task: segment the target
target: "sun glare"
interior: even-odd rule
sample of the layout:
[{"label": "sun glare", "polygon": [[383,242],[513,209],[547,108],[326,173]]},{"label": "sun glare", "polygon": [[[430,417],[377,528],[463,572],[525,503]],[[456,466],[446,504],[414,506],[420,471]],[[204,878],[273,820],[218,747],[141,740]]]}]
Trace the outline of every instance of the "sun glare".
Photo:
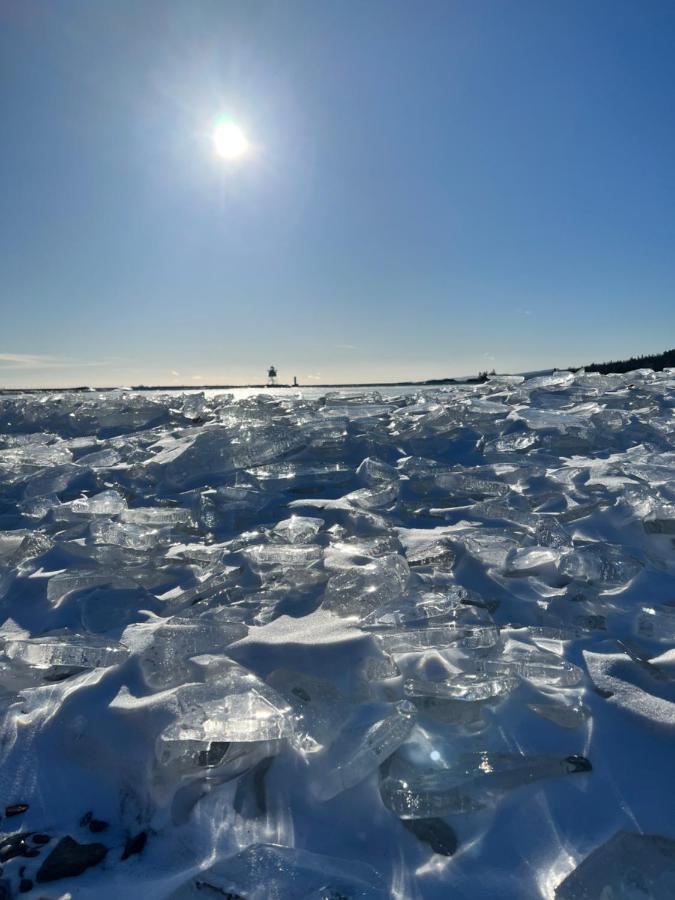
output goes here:
[{"label": "sun glare", "polygon": [[216,126],[213,133],[213,140],[216,151],[221,158],[233,161],[239,159],[245,155],[249,149],[250,145],[243,131],[238,125],[233,122],[228,120],[219,122]]}]

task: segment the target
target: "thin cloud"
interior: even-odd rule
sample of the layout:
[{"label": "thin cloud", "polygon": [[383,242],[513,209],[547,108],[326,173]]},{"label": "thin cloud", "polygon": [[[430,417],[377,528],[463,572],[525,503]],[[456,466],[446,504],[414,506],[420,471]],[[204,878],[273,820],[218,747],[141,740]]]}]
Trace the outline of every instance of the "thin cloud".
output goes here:
[{"label": "thin cloud", "polygon": [[51,369],[93,367],[99,367],[113,364],[113,360],[89,361],[84,361],[46,355],[34,354],[0,353],[0,370],[17,370],[22,371],[34,369]]},{"label": "thin cloud", "polygon": [[357,350],[357,346],[352,344],[338,344],[334,346],[337,349],[352,351],[353,351]]}]

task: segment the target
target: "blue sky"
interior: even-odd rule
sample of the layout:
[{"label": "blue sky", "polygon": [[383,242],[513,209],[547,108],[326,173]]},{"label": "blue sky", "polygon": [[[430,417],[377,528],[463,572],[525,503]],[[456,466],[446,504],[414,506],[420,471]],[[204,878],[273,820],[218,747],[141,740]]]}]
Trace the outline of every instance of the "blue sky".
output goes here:
[{"label": "blue sky", "polygon": [[[243,383],[261,380],[269,363],[304,382],[419,379],[472,373],[482,368],[521,371],[659,351],[675,344],[675,4],[667,1],[414,0],[241,0],[4,0],[0,5],[1,206],[0,211],[0,386],[155,383]],[[253,150],[235,164],[216,157],[212,137],[214,121],[227,113],[244,128]]]}]

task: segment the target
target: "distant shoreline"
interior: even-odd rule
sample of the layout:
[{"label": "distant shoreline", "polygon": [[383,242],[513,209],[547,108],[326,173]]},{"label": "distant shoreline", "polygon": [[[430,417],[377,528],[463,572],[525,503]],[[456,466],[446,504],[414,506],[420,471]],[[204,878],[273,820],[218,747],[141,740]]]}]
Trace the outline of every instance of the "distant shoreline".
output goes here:
[{"label": "distant shoreline", "polygon": [[473,376],[464,378],[450,378],[421,381],[382,382],[360,383],[304,384],[293,385],[287,384],[279,384],[271,386],[266,384],[229,384],[179,385],[143,385],[94,387],[90,386],[22,388],[0,388],[0,394],[15,393],[70,392],[110,392],[123,390],[142,391],[220,390],[253,389],[264,390],[273,388],[277,389],[338,388],[413,387],[427,387],[457,384],[481,384],[483,379]]}]

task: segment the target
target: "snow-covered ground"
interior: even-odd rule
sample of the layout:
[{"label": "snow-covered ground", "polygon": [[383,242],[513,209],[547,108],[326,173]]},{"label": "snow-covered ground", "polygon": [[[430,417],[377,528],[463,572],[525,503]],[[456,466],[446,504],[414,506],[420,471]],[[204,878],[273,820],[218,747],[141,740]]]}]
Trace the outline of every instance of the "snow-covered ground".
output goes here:
[{"label": "snow-covered ground", "polygon": [[[104,898],[222,897],[270,900],[361,898],[601,898],[675,897],[675,823],[672,773],[675,693],[675,371],[612,376],[560,373],[537,378],[497,377],[482,385],[360,394],[283,390],[261,394],[50,393],[0,397],[0,829],[1,896]],[[622,831],[612,843],[567,880],[579,863]]]}]

